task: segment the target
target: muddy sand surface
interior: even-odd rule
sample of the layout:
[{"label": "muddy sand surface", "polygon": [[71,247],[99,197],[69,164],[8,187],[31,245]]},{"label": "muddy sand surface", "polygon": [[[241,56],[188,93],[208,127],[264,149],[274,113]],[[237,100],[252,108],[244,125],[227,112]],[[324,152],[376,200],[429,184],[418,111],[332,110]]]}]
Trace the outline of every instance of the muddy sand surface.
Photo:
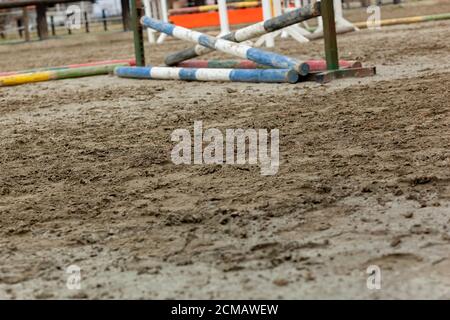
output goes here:
[{"label": "muddy sand surface", "polygon": [[[308,83],[289,85],[184,82],[178,81],[141,81],[104,76],[40,83],[0,89],[0,298],[396,298],[450,298],[450,41],[450,20],[369,30],[342,35],[338,39],[341,58],[360,59],[367,65],[376,65],[378,73],[374,78],[346,79],[323,85]],[[174,165],[169,155],[174,145],[169,136],[177,128],[193,129],[193,121],[203,121],[204,128],[276,128],[280,130],[280,168],[275,176],[262,176],[257,165]],[[133,56],[129,32],[60,39],[0,47],[0,70],[9,70]],[[324,56],[321,40],[301,45],[291,40],[278,40],[277,50],[304,59]],[[402,16],[450,11],[450,1],[410,3],[394,9]],[[159,64],[167,53],[187,46],[181,41],[172,40],[159,47],[146,48],[149,62]],[[68,290],[66,268],[72,265],[81,267],[81,290]],[[366,268],[375,265],[381,269],[382,289],[368,290]],[[351,9],[348,16],[362,16],[361,10]],[[393,5],[382,9],[392,13]]]}]

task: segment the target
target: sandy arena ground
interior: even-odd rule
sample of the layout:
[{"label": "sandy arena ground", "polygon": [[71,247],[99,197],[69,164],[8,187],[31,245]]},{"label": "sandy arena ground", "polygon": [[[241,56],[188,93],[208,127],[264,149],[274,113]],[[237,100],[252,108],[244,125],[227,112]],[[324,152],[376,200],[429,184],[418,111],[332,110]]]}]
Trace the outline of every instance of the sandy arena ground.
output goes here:
[{"label": "sandy arena ground", "polygon": [[[293,85],[143,81],[104,76],[40,83],[0,89],[0,298],[228,298],[426,298],[450,299],[450,20],[389,27],[340,35],[338,40],[341,57],[377,66],[378,75],[372,78],[348,79],[321,85],[312,82]],[[275,176],[261,176],[258,166],[173,165],[170,158],[172,130],[192,127],[194,120],[202,120],[205,128],[279,128],[281,167]],[[109,33],[21,44],[0,46],[0,67],[2,71],[133,56],[131,33]],[[382,18],[450,12],[450,1],[414,2],[399,6],[383,6]],[[323,57],[323,41],[299,44],[291,40],[278,40],[276,50],[301,58]],[[166,53],[186,47],[184,42],[171,40],[162,46],[147,48],[147,61],[159,65]],[[366,268],[372,264],[382,268],[382,289],[368,290]],[[81,290],[68,290],[66,268],[72,264],[81,267]],[[359,22],[367,14],[360,8],[346,11],[348,19]]]}]

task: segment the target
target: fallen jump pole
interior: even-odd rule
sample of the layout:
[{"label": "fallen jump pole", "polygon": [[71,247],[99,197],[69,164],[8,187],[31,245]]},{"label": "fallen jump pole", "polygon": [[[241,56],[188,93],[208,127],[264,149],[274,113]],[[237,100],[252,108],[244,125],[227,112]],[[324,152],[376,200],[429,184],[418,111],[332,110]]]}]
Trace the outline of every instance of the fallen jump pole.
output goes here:
[{"label": "fallen jump pole", "polygon": [[[431,15],[423,16],[417,16],[401,18],[397,18],[381,20],[380,22],[380,26],[386,26],[403,24],[407,24],[423,22],[432,21],[445,20],[450,19],[450,13],[444,13],[442,14]],[[371,26],[366,22],[357,22],[359,23],[354,23],[355,26],[359,28],[367,28]]]},{"label": "fallen jump pole", "polygon": [[177,64],[177,67],[186,68],[218,68],[239,69],[266,69],[270,67],[265,66],[261,65],[249,60],[219,60],[214,59],[210,60],[190,60],[181,62]]},{"label": "fallen jump pole", "polygon": [[195,31],[150,18],[151,17],[144,16],[141,20],[141,24],[146,27],[156,30],[183,40],[189,41],[200,44],[211,49],[213,49],[255,62],[260,64],[282,69],[293,69],[301,75],[307,75],[309,71],[309,68],[307,64],[301,61],[282,55],[240,44],[222,39],[218,39],[208,35]]},{"label": "fallen jump pole", "polygon": [[[267,66],[261,65],[249,60],[222,60],[213,59],[209,60],[191,60],[180,62],[176,67],[189,68],[225,68],[248,69],[267,69]],[[325,71],[327,68],[325,60],[318,59],[316,60],[309,60],[305,61],[309,66],[310,72]],[[362,63],[358,61],[346,60],[339,60],[339,68],[358,68],[362,67]]]},{"label": "fallen jump pole", "polygon": [[[239,43],[239,42],[243,42],[263,35],[307,20],[316,17],[320,16],[320,2],[316,2],[316,3],[304,6],[268,20],[257,23],[243,28],[223,36],[221,39]],[[169,66],[176,65],[177,63],[203,55],[213,51],[214,50],[201,45],[197,45],[194,47],[190,48],[168,55],[165,60],[165,64]]]},{"label": "fallen jump pole", "polygon": [[94,66],[77,68],[46,71],[22,74],[13,75],[7,76],[0,78],[0,86],[11,86],[29,83],[72,78],[84,77],[91,76],[108,74],[113,72],[115,67],[122,66],[126,66],[129,64],[123,63],[121,64],[117,64]]},{"label": "fallen jump pole", "polygon": [[125,78],[144,79],[177,80],[202,81],[220,81],[241,82],[264,83],[296,83],[299,78],[298,73],[292,69],[225,69],[193,68],[159,67],[117,67],[114,71],[115,75]]},{"label": "fallen jump pole", "polygon": [[70,69],[83,67],[94,66],[104,65],[119,64],[126,64],[131,66],[135,66],[135,59],[119,59],[117,60],[110,60],[100,61],[85,63],[77,64],[73,64],[62,66],[49,67],[37,68],[25,70],[5,72],[0,72],[0,77],[19,74],[31,73],[35,72],[48,71],[66,69]]}]

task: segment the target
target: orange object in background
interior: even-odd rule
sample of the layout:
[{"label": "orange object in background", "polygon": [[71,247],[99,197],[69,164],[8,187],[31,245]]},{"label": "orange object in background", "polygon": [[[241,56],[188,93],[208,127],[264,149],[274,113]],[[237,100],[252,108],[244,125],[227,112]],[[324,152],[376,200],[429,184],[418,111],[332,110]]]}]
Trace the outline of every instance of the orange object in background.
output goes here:
[{"label": "orange object in background", "polygon": [[[189,28],[196,28],[218,26],[220,25],[219,15],[217,11],[212,12],[196,13],[170,16],[169,18],[170,22],[178,26]],[[259,22],[263,20],[262,7],[258,7],[256,8],[234,9],[228,10],[228,19],[230,25],[240,24],[253,23]]]}]

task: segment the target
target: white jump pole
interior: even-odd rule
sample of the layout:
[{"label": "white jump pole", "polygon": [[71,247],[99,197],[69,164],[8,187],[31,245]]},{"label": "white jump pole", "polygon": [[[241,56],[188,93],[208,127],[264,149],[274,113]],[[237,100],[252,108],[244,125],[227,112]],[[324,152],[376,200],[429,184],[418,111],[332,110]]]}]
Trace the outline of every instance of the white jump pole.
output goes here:
[{"label": "white jump pole", "polygon": [[[272,0],[273,8],[273,17],[281,15],[283,13],[283,9],[281,4],[281,0]],[[282,38],[287,38],[288,36],[288,32],[287,34],[286,29],[283,29],[280,34]],[[288,1],[284,1],[285,3]]]},{"label": "white jump pole", "polygon": [[[158,19],[160,19],[165,22],[168,22],[168,13],[167,0],[143,0],[145,15]],[[162,44],[168,35],[161,33],[156,40],[156,31],[152,29],[147,29],[148,40],[150,44]]]},{"label": "white jump pole", "polygon": [[356,29],[354,30],[360,30],[356,27],[350,22],[343,17],[343,14],[342,1],[336,0],[334,0],[335,11],[335,15],[337,18],[336,22],[338,26],[347,27],[352,27]]},{"label": "white jump pole", "polygon": [[[346,29],[350,28],[354,30],[360,30],[356,27],[350,22],[343,17],[342,3],[341,0],[333,0],[334,9],[335,13],[335,17],[336,29]],[[323,34],[323,24],[322,17],[318,17],[318,25],[317,29],[312,33],[314,34]]]},{"label": "white jump pole", "polygon": [[[274,37],[273,33],[268,33],[259,38],[254,44],[256,47],[261,46],[264,44],[269,48],[274,47]],[[264,21],[268,20],[272,18],[270,0],[262,0],[262,4],[263,16]]]},{"label": "white jump pole", "polygon": [[[307,42],[310,40],[305,36],[311,34],[302,28],[298,25],[293,25],[278,31],[273,32],[262,37],[255,42],[255,46],[262,46],[265,42],[267,47],[274,47],[274,38],[278,36],[282,36],[284,38],[290,36],[296,40],[301,43]],[[262,0],[263,8],[263,16],[265,20],[281,15],[283,13],[283,9],[281,4],[281,0],[273,0],[273,13],[272,15],[271,0]],[[269,7],[265,9],[265,3]],[[265,12],[270,18],[266,18]],[[292,9],[288,8],[285,10],[288,11]]]},{"label": "white jump pole", "polygon": [[[143,0],[144,7],[144,11],[146,16],[154,17],[154,15],[152,13],[152,8],[150,2],[150,0]],[[148,40],[150,44],[155,44],[156,42],[155,31],[151,29],[148,28],[147,30]]]},{"label": "white jump pole", "polygon": [[[168,15],[167,0],[160,0],[160,5],[161,13],[160,11],[161,16],[161,20],[165,22],[169,22]],[[161,33],[157,40],[158,45],[159,44],[162,44],[166,38],[168,36],[164,33]]]},{"label": "white jump pole", "polygon": [[220,27],[221,31],[220,32],[219,37],[224,35],[230,33],[229,23],[228,16],[227,5],[226,0],[218,0],[218,7],[220,22]]}]

